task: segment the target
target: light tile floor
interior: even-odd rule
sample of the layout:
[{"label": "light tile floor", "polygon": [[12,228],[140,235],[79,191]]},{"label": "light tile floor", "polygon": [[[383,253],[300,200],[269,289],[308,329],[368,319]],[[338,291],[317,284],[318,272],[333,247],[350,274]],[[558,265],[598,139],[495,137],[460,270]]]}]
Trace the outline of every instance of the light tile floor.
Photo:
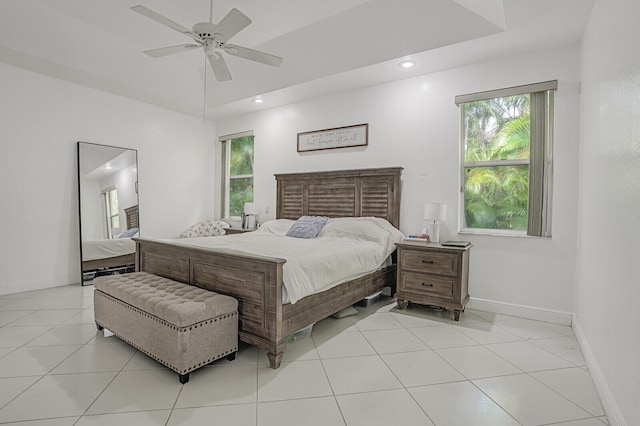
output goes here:
[{"label": "light tile floor", "polygon": [[572,328],[483,312],[467,310],[456,323],[451,314],[416,305],[399,312],[392,298],[383,298],[370,308],[360,308],[357,316],[338,319],[328,318],[315,325],[310,336],[300,336],[288,347],[280,370],[270,370],[264,351],[244,344],[233,363],[223,359],[192,373],[190,382],[181,386],[176,374],[117,339],[98,332],[93,322],[92,287],[69,286],[0,297],[0,423],[27,425],[220,425],[224,426],[443,425],[538,425],[597,426],[607,422]]}]

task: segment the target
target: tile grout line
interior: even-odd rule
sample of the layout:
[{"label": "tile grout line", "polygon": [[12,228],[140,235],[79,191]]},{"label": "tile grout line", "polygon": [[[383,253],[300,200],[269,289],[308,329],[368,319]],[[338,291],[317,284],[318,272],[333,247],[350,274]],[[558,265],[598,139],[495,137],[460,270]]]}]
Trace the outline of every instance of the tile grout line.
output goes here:
[{"label": "tile grout line", "polygon": [[[132,354],[132,355],[126,363],[124,363],[122,367],[116,373],[112,379],[102,390],[87,407],[82,414],[78,419],[79,422],[83,417],[87,416],[88,411],[104,393],[108,388],[124,370],[124,369],[131,361],[134,357],[137,351]],[[94,338],[85,343],[86,346],[90,341],[96,339],[100,332],[99,330],[96,330],[96,334]]]},{"label": "tile grout line", "polygon": [[[516,334],[519,339],[513,342],[529,342],[534,344],[541,349],[548,353],[565,361],[572,366],[548,369],[532,372],[523,371],[519,373],[504,375],[492,376],[475,379],[469,379],[456,368],[452,365],[439,353],[413,332],[412,328],[399,321],[395,316],[393,312],[386,310],[379,312],[375,310],[370,310],[365,316],[358,318],[361,320],[377,313],[385,313],[390,315],[396,323],[401,325],[396,330],[406,329],[419,341],[425,344],[425,349],[418,351],[406,350],[397,353],[403,353],[427,351],[431,351],[441,359],[455,371],[460,374],[465,380],[457,380],[450,382],[442,382],[446,383],[469,382],[478,390],[490,400],[494,402],[499,408],[512,418],[514,417],[500,405],[485,393],[479,387],[475,382],[480,380],[494,378],[514,376],[525,374],[534,380],[561,397],[584,412],[590,416],[583,419],[595,419],[600,423],[602,418],[606,418],[606,414],[602,416],[597,416],[592,414],[587,410],[572,401],[567,397],[544,383],[531,374],[541,372],[567,370],[577,368],[583,370],[581,366],[577,365],[573,362],[568,360],[561,356],[554,353],[549,349],[540,346],[536,344],[536,340],[556,338],[570,338],[574,336],[559,335],[561,336],[536,339],[526,338]],[[429,386],[434,386],[443,383],[435,383],[430,385],[412,386],[407,387],[402,382],[397,375],[385,360],[382,353],[375,347],[364,332],[386,330],[388,329],[384,329],[375,328],[371,330],[361,330],[357,327],[357,323],[351,320],[357,331],[373,349],[374,354],[369,355],[378,357],[390,371],[405,391],[409,394],[411,398],[419,407],[424,414],[431,420],[431,418],[413,396],[409,390],[416,387]],[[37,383],[47,376],[53,376],[52,371],[59,367],[63,363],[76,354],[81,350],[91,344],[95,345],[97,343],[90,343],[96,338],[94,337],[85,342],[54,366],[45,375],[40,375],[38,379],[24,390],[0,408],[0,412],[9,404]],[[125,372],[126,366],[131,365],[138,351],[135,351],[116,373],[113,377],[98,394],[91,404],[90,402],[82,415],[75,420],[76,424],[84,417],[89,417],[94,415],[87,415],[88,411],[121,374]],[[327,361],[321,357],[315,340],[311,339],[327,381],[331,390],[334,402],[336,404],[344,423],[347,424],[342,408],[338,402],[338,397],[329,378],[324,361]],[[259,369],[260,364],[257,360],[261,352],[255,351],[256,363],[255,383],[256,389],[255,405],[256,425],[260,423],[258,418],[260,402],[258,401]],[[25,343],[21,347],[14,348],[9,352],[3,356],[3,358],[18,349],[23,348],[30,348],[58,346],[61,345],[27,346],[29,343],[56,328],[65,325],[66,320],[44,331],[44,332]],[[465,334],[470,339],[477,344],[473,346],[480,346],[504,361],[510,365],[514,365],[498,354],[491,350],[490,345],[511,342],[500,342],[483,344]],[[177,403],[184,389],[184,385],[182,385],[174,401],[165,424],[169,423],[176,409]],[[375,390],[377,391],[354,392],[348,395],[359,394],[364,394],[382,392],[391,390]],[[495,325],[500,329],[515,335],[515,334],[497,324],[485,320],[481,322]],[[52,309],[44,307],[27,314],[26,316],[39,312]],[[126,412],[137,412],[162,411],[168,409],[156,410],[135,410]],[[281,401],[289,401],[301,399],[312,399],[311,398],[292,398],[284,399]],[[76,373],[60,373],[56,375],[82,374],[82,372]],[[345,358],[358,357],[358,355],[344,357],[336,357],[339,358]],[[112,412],[102,414],[106,415],[113,415],[118,413]],[[84,309],[80,309],[79,316],[84,311],[89,308]],[[64,417],[49,417],[50,419],[65,418]],[[344,330],[333,334],[340,335]],[[311,397],[314,398],[324,398],[324,396]],[[224,406],[231,405],[239,405],[237,404],[224,404]],[[89,323],[79,323],[77,326]],[[12,322],[19,321],[22,317]],[[585,372],[590,376],[588,370]],[[560,423],[555,423],[549,423],[549,425]],[[27,300],[28,296],[22,299]],[[0,327],[1,329],[9,324]],[[452,349],[450,348],[439,348],[442,349]],[[269,403],[278,401],[268,401]],[[11,326],[15,328],[20,326]],[[193,407],[197,409],[202,407]],[[294,360],[293,362],[301,360]],[[553,332],[556,331],[549,329]],[[515,367],[519,370],[522,369]]]},{"label": "tile grout line", "polygon": [[319,360],[326,378],[327,382],[329,385],[333,399],[337,407],[341,417],[344,425],[348,426],[348,424],[344,414],[342,408],[339,403],[338,399],[332,384],[325,367],[324,363],[317,346],[315,339],[313,339],[313,331],[309,337],[312,341],[315,349],[318,354]]},{"label": "tile grout line", "polygon": [[[0,412],[12,402],[47,376],[56,368],[74,354],[77,352],[89,342],[84,342],[86,343],[82,345],[78,345],[78,348],[66,357],[44,374],[40,376],[38,380],[37,380],[14,397],[1,407],[0,408]],[[57,327],[55,326],[50,329],[19,347],[15,348],[15,350],[10,352],[1,358],[1,359],[19,349],[26,347],[27,344]],[[17,376],[20,377],[34,377],[32,376]],[[48,347],[53,345],[40,346],[43,347]],[[59,345],[62,346],[72,346],[70,345]],[[39,346],[32,346],[35,347],[41,347]]]}]

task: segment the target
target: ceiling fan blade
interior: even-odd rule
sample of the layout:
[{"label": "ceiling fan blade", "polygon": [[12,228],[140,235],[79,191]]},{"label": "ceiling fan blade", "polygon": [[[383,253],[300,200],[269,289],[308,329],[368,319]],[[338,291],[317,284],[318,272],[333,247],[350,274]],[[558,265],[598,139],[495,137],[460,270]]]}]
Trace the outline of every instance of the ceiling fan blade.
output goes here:
[{"label": "ceiling fan blade", "polygon": [[172,46],[168,47],[153,49],[144,51],[142,52],[151,57],[156,58],[174,54],[184,52],[198,48],[202,46],[195,44],[184,44],[182,45]]},{"label": "ceiling fan blade", "polygon": [[258,62],[275,67],[279,67],[283,60],[283,58],[263,52],[236,45],[226,44],[224,47],[225,52],[231,55],[254,61]]},{"label": "ceiling fan blade", "polygon": [[217,80],[220,81],[228,81],[232,79],[230,72],[223,57],[219,54],[214,53],[210,54],[207,54],[208,59]]},{"label": "ceiling fan blade", "polygon": [[233,8],[216,26],[215,31],[216,33],[221,34],[225,37],[226,42],[243,29],[247,27],[253,21],[237,9]]},{"label": "ceiling fan blade", "polygon": [[190,30],[171,20],[141,5],[138,5],[131,7],[131,10],[141,14],[157,22],[177,31],[186,35],[193,38],[197,41],[202,41],[199,36]]}]

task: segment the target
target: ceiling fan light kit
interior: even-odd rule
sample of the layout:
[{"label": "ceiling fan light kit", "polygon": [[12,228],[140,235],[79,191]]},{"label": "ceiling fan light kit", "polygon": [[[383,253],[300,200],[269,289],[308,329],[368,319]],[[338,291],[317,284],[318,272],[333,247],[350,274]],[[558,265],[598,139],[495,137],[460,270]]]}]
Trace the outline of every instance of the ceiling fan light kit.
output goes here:
[{"label": "ceiling fan light kit", "polygon": [[211,0],[210,21],[197,23],[193,25],[191,30],[141,5],[132,6],[132,10],[174,30],[192,38],[196,44],[192,43],[147,50],[142,52],[151,57],[158,58],[199,48],[202,48],[215,76],[218,81],[228,81],[232,78],[223,56],[223,52],[227,54],[275,67],[279,67],[283,59],[274,55],[240,46],[227,44],[228,40],[245,28],[252,22],[249,18],[237,9],[233,9],[217,24],[212,23],[213,5],[213,0]]}]

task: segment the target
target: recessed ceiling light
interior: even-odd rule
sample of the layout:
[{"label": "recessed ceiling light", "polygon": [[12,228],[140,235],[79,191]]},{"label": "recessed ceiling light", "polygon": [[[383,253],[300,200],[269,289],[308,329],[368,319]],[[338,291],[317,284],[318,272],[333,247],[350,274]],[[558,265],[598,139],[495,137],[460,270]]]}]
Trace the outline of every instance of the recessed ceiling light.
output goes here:
[{"label": "recessed ceiling light", "polygon": [[253,99],[254,103],[263,103],[263,99],[259,97],[257,97]]},{"label": "recessed ceiling light", "polygon": [[416,62],[412,60],[404,60],[397,64],[402,68],[404,69],[408,69],[414,67],[416,64]]}]

